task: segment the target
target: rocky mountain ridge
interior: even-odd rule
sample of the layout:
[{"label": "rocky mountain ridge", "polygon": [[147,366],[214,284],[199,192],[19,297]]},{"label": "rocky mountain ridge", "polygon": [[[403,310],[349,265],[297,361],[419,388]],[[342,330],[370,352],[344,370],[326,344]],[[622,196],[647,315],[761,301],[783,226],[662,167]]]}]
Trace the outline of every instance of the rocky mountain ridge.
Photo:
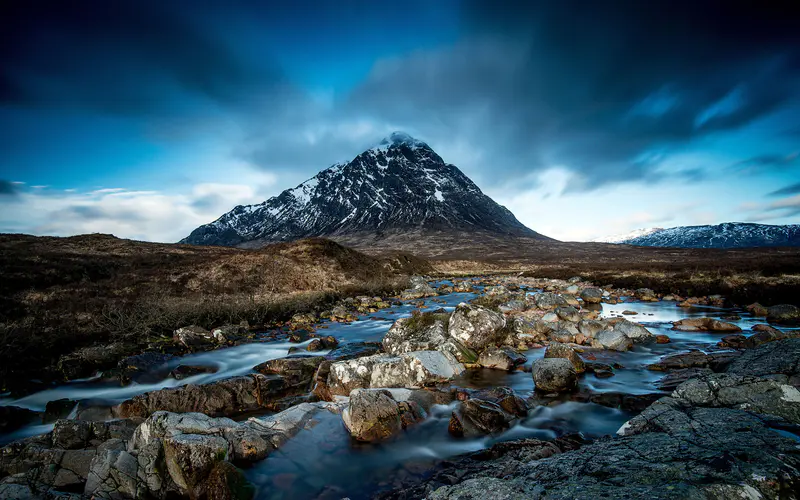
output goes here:
[{"label": "rocky mountain ridge", "polygon": [[640,246],[693,248],[720,248],[783,247],[800,246],[800,224],[788,225],[771,225],[751,223],[732,222],[713,225],[685,226],[663,229],[651,230],[649,233],[615,241],[607,240],[608,242]]}]

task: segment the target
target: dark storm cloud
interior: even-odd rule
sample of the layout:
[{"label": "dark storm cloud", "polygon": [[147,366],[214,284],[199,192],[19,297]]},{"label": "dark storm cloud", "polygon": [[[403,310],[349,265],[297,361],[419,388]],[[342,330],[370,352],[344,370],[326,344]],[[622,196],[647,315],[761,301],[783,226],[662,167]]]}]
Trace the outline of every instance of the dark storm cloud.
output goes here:
[{"label": "dark storm cloud", "polygon": [[775,111],[797,95],[800,70],[800,26],[793,2],[688,2],[631,0],[596,2],[580,1],[511,3],[467,2],[464,14],[465,41],[454,48],[387,61],[375,67],[368,80],[351,96],[350,109],[367,109],[386,120],[397,123],[413,123],[416,128],[438,137],[460,134],[487,149],[485,168],[511,175],[562,164],[579,174],[581,190],[613,181],[647,179],[669,175],[657,172],[659,164],[639,159],[654,150],[670,151],[711,133],[735,129]]},{"label": "dark storm cloud", "polygon": [[171,2],[82,0],[77,2],[54,0],[5,1],[0,8],[0,104],[49,107],[62,106],[133,115],[181,111],[198,103],[191,100],[202,99],[224,104],[239,103],[255,88],[281,81],[278,72],[267,65],[252,64],[237,54],[237,48],[210,26],[209,22],[226,23],[230,18],[213,19],[212,2],[175,0]]},{"label": "dark storm cloud", "polygon": [[796,183],[784,187],[768,194],[771,196],[785,196],[789,195],[800,194],[800,183]]}]

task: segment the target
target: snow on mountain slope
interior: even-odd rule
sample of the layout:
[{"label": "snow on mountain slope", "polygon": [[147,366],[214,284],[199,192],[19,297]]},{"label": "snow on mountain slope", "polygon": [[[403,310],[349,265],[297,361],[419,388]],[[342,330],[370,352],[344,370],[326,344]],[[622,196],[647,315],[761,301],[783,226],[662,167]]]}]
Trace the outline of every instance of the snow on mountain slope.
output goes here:
[{"label": "snow on mountain slope", "polygon": [[655,227],[657,228],[649,228],[637,229],[627,233],[614,235],[596,239],[591,241],[601,243],[623,243],[638,237],[646,236],[659,231],[663,231],[665,229]]},{"label": "snow on mountain slope", "polygon": [[785,246],[800,246],[800,225],[770,225],[732,222],[715,225],[693,226],[684,226],[666,229],[618,242],[632,245],[643,246],[697,248],[735,248]]},{"label": "snow on mountain slope", "polygon": [[180,243],[208,245],[236,245],[257,240],[264,243],[316,236],[329,236],[419,228],[446,230],[480,230],[513,235],[544,238],[519,222],[510,211],[482,193],[478,187],[454,165],[446,164],[427,144],[401,132],[395,132],[375,147],[360,154],[348,163],[335,164],[298,186],[257,205],[238,206],[215,221],[198,228]]}]

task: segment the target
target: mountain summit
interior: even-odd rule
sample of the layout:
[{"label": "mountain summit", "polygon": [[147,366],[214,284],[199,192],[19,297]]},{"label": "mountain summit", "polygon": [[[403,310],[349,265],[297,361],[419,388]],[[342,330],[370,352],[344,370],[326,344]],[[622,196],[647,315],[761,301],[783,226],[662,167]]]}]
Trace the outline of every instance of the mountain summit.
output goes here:
[{"label": "mountain summit", "polygon": [[334,164],[298,186],[257,205],[238,206],[215,221],[197,228],[180,243],[229,246],[266,243],[318,236],[337,236],[417,230],[452,231],[479,231],[502,235],[548,239],[521,224],[511,212],[488,197],[454,165],[448,164],[425,143],[402,132],[395,132],[374,147],[360,154],[348,163]]}]

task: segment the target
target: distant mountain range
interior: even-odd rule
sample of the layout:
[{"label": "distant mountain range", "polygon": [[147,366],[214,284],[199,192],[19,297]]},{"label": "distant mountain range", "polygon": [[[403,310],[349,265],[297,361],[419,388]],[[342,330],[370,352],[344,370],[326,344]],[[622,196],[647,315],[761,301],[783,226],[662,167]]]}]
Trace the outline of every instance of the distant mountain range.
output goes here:
[{"label": "distant mountain range", "polygon": [[637,229],[630,232],[596,239],[591,241],[602,243],[624,243],[634,239],[640,237],[664,230],[663,228],[644,228],[642,229]]},{"label": "distant mountain range", "polygon": [[213,222],[199,227],[180,242],[199,245],[258,246],[269,243],[318,236],[343,238],[353,234],[379,237],[383,234],[413,233],[422,230],[439,232],[479,232],[491,234],[549,240],[519,222],[511,212],[488,197],[465,175],[455,166],[447,163],[425,143],[401,132],[396,132],[382,141],[379,145],[363,152],[347,163],[334,164],[298,186],[260,204],[236,207]]},{"label": "distant mountain range", "polygon": [[659,228],[640,229],[629,234],[606,238],[598,241],[642,246],[665,247],[698,248],[737,248],[791,246],[800,246],[800,225],[771,225],[733,222],[714,225],[690,226],[684,226],[665,229]]}]

